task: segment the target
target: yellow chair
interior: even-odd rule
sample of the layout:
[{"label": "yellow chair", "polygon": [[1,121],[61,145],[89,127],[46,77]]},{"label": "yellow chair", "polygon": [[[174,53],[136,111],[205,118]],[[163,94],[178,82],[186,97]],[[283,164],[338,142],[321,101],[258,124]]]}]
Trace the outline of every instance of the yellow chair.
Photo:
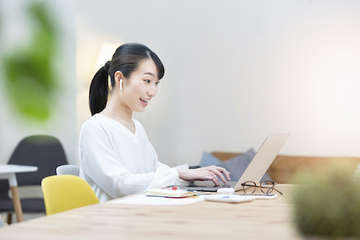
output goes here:
[{"label": "yellow chair", "polygon": [[45,206],[47,215],[50,215],[68,210],[85,206],[99,203],[98,199],[93,191],[86,181],[81,178],[77,176],[67,175],[61,175],[57,176],[50,176],[43,179],[41,183],[43,193],[44,197]]}]

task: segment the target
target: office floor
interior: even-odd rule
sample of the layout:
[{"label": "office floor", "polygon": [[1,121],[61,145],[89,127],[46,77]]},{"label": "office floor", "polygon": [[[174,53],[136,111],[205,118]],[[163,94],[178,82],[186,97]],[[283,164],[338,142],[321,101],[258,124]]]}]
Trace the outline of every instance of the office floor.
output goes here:
[{"label": "office floor", "polygon": [[[38,186],[22,186],[24,187],[19,187],[19,192],[20,198],[33,197],[42,197],[42,195],[41,188]],[[24,213],[24,221],[27,221],[36,218],[41,217],[46,215],[44,214],[37,214],[39,213],[32,214]],[[3,214],[0,214],[1,219],[3,222],[5,226],[6,224],[7,213],[2,213]],[[16,217],[14,213],[12,217],[14,223],[16,223]],[[1,228],[1,223],[0,226]]]},{"label": "office floor", "polygon": [[[23,187],[19,187],[19,192],[20,198],[33,197],[42,197],[42,195],[41,188],[38,186],[21,186]],[[23,220],[26,221],[40,217],[46,215],[44,214],[28,214],[24,213],[23,216]],[[7,215],[6,213],[2,213],[1,215],[0,213],[1,220],[3,221],[4,225],[6,225]],[[15,221],[16,223],[16,217],[14,213],[12,217],[14,223]],[[0,226],[1,228],[1,223]]]},{"label": "office floor", "polygon": [[[39,214],[35,213],[37,214],[23,214],[23,220],[26,221],[30,220],[44,216],[46,215],[44,214]],[[1,214],[0,213],[0,217],[5,227],[7,220],[7,214],[5,213]],[[16,223],[16,218],[15,214],[13,214],[12,219],[13,219],[13,223]],[[1,223],[0,226],[1,228]]]}]

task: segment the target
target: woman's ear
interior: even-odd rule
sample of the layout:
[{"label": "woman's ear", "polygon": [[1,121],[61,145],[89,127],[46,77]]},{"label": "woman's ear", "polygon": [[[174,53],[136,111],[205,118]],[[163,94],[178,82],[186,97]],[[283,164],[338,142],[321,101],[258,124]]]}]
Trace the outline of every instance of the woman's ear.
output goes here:
[{"label": "woman's ear", "polygon": [[124,77],[124,76],[121,71],[116,71],[114,74],[114,79],[117,87],[118,85],[120,89],[121,91],[123,87]]}]

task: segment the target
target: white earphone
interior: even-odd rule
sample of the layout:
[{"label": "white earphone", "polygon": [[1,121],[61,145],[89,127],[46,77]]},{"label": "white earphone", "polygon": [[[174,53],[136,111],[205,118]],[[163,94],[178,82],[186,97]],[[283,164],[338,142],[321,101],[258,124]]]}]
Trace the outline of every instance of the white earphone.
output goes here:
[{"label": "white earphone", "polygon": [[122,79],[120,79],[120,91],[122,91]]}]

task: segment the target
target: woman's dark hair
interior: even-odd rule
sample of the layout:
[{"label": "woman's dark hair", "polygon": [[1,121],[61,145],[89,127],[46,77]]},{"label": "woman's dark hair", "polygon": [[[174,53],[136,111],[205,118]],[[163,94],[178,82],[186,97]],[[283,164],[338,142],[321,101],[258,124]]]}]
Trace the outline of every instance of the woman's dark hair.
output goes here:
[{"label": "woman's dark hair", "polygon": [[145,59],[152,59],[157,67],[158,74],[158,78],[161,79],[165,73],[164,67],[160,59],[154,52],[144,45],[136,43],[128,43],[122,45],[116,49],[111,61],[106,62],[106,64],[98,70],[93,78],[90,86],[89,95],[89,105],[92,116],[93,115],[102,111],[105,107],[107,102],[109,89],[108,84],[108,77],[110,74],[111,84],[113,88],[115,85],[114,73],[117,71],[121,71],[125,78],[129,77],[131,73],[137,69],[139,62]]}]

